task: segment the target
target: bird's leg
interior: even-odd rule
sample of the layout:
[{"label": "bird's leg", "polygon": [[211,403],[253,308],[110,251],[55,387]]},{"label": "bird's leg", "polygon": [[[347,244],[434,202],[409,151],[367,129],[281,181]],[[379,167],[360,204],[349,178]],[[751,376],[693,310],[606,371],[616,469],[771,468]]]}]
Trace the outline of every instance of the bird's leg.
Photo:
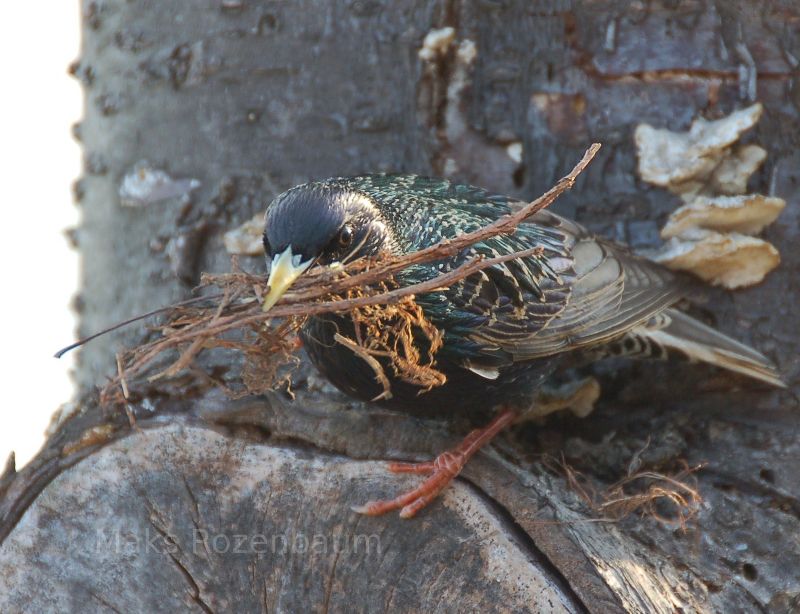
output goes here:
[{"label": "bird's leg", "polygon": [[[466,455],[465,462],[477,449],[470,451],[472,447],[478,439],[485,435],[486,431],[492,427],[493,422],[486,427],[472,430],[453,450],[447,451],[443,453],[433,461],[407,463],[403,462],[395,462],[389,463],[388,467],[389,471],[396,473],[431,474],[437,469],[437,463],[440,465],[445,462],[445,457]],[[478,444],[478,448],[489,440],[484,438],[483,443]]]},{"label": "bird's leg", "polygon": [[424,482],[414,489],[392,499],[371,501],[361,506],[354,506],[353,510],[359,513],[375,516],[399,509],[401,518],[411,518],[437,497],[460,472],[468,461],[477,451],[517,418],[517,411],[506,409],[498,414],[486,427],[471,431],[457,447],[441,454],[433,461],[418,463],[389,463],[389,470],[396,473],[405,473],[424,474],[429,476]]}]

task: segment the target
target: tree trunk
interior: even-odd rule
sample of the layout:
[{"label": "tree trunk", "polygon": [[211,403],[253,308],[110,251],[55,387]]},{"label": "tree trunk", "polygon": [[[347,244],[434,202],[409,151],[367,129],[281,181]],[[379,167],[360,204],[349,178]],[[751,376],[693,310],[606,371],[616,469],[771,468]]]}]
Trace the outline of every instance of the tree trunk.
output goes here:
[{"label": "tree trunk", "polygon": [[[784,197],[788,208],[767,233],[784,262],[761,286],[733,294],[708,288],[704,310],[717,326],[775,358],[791,388],[770,392],[700,366],[628,363],[596,368],[604,393],[597,410],[585,420],[556,416],[535,428],[523,427],[474,459],[446,495],[414,520],[359,517],[348,506],[392,494],[414,481],[385,473],[381,459],[426,459],[459,438],[443,424],[428,424],[350,402],[322,382],[306,364],[296,376],[294,402],[282,394],[231,402],[219,391],[176,385],[150,389],[129,408],[137,420],[98,407],[91,391],[115,370],[115,352],[147,338],[144,325],[99,339],[82,350],[77,377],[83,390],[77,411],[62,418],[39,457],[17,473],[11,464],[0,478],[0,611],[406,611],[459,610],[635,612],[714,611],[796,611],[800,606],[800,488],[798,428],[800,253],[791,247],[800,237],[800,7],[788,0],[610,2],[436,1],[271,2],[263,0],[100,0],[83,2],[84,52],[74,71],[86,86],[86,117],[76,130],[84,145],[86,171],[76,190],[85,218],[77,237],[85,266],[80,303],[82,334],[187,296],[202,271],[226,271],[229,266],[221,235],[259,213],[276,193],[309,179],[387,170],[445,175],[525,198],[536,197],[566,172],[593,140],[604,144],[598,158],[554,209],[636,248],[652,247],[676,197],[637,181],[633,129],[642,122],[683,131],[696,116],[715,118],[759,99],[767,112],[750,138],[767,149],[770,157],[751,182],[753,190]],[[600,522],[562,476],[542,468],[541,453],[564,458],[599,484],[621,478],[634,455],[647,469],[705,462],[696,483],[705,501],[685,531],[636,514],[618,522]],[[427,32],[453,26],[456,38],[448,52],[423,61],[418,54]],[[508,144],[521,144],[521,164],[508,155]],[[249,270],[264,270],[260,257],[242,262]]]}]

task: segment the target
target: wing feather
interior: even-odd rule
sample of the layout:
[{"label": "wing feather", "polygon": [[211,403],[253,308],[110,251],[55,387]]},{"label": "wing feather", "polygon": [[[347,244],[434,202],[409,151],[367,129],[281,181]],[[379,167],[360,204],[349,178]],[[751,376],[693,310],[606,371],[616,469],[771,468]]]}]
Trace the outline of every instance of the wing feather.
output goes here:
[{"label": "wing feather", "polygon": [[[539,245],[545,249],[542,257],[534,256],[497,265],[475,274],[445,290],[416,297],[430,319],[447,333],[444,353],[479,370],[490,364],[526,361],[614,339],[679,300],[684,291],[678,278],[658,265],[630,254],[626,249],[592,235],[582,226],[548,211],[541,211],[522,223],[514,234],[493,237],[471,247],[451,261],[428,266],[423,272],[417,267],[410,273],[418,282],[420,274],[430,276],[455,267],[478,253],[491,258]],[[418,249],[481,227],[519,208],[524,203],[477,188],[424,177],[379,175],[359,179],[359,186],[386,203],[399,237],[413,237],[415,241],[402,249]],[[415,215],[407,215],[409,205],[414,209]],[[393,203],[403,194],[404,203]],[[413,203],[409,204],[409,194],[413,194]]]}]

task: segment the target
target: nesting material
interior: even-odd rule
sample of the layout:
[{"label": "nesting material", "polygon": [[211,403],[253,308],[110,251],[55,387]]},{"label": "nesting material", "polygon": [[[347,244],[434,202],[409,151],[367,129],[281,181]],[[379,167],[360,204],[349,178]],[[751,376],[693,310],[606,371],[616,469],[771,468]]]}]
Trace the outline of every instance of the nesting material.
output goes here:
[{"label": "nesting material", "polygon": [[[408,296],[394,305],[368,305],[352,311],[356,340],[351,340],[337,334],[335,340],[346,345],[363,359],[375,372],[377,382],[382,385],[383,390],[374,400],[392,398],[392,393],[381,359],[388,363],[396,376],[402,380],[427,391],[446,382],[446,376],[436,368],[436,354],[443,344],[443,333],[427,320],[422,310],[412,297]],[[360,289],[351,289],[347,296],[353,299],[364,295]],[[417,338],[424,338],[427,349],[423,352],[417,345]],[[389,291],[390,284],[382,284],[383,291]]]},{"label": "nesting material", "polygon": [[657,261],[674,270],[687,271],[714,285],[718,285],[731,289],[757,284],[780,263],[780,255],[776,248],[764,240],[735,232],[723,233],[697,228],[691,228],[678,237],[673,237],[660,252],[651,256]]},{"label": "nesting material", "polygon": [[649,439],[644,448],[634,455],[629,464],[627,475],[610,486],[601,490],[596,489],[586,476],[572,468],[563,461],[556,461],[556,466],[561,468],[571,489],[578,494],[591,509],[604,517],[618,521],[633,513],[654,519],[663,524],[679,528],[685,528],[687,524],[698,512],[701,508],[703,500],[696,486],[693,474],[702,468],[702,464],[692,467],[684,464],[680,470],[672,474],[666,474],[654,471],[636,469],[641,463],[641,455],[649,444]]},{"label": "nesting material", "polygon": [[264,218],[266,213],[260,212],[251,219],[238,227],[225,233],[223,237],[223,241],[227,252],[233,255],[260,256],[264,256],[263,238]]},{"label": "nesting material", "polygon": [[[118,374],[103,389],[100,400],[104,406],[125,406],[130,394],[137,394],[135,388],[187,374],[209,385],[224,388],[232,397],[262,393],[289,384],[292,367],[297,364],[295,334],[307,317],[327,313],[350,313],[357,331],[354,339],[342,339],[374,369],[376,381],[383,384],[383,399],[389,394],[385,367],[393,370],[400,378],[425,390],[444,383],[444,375],[437,370],[435,354],[442,345],[441,333],[426,318],[413,297],[446,288],[481,270],[512,260],[543,254],[542,245],[491,258],[472,257],[458,266],[426,280],[402,286],[393,281],[396,274],[410,267],[453,257],[471,245],[497,235],[513,232],[519,224],[555,201],[558,196],[571,187],[599,150],[600,144],[593,144],[574,168],[542,196],[492,223],[417,251],[401,255],[385,255],[374,260],[356,259],[337,268],[313,266],[266,312],[262,306],[269,289],[266,277],[242,272],[233,256],[233,273],[218,275],[203,274],[200,288],[218,290],[142,315],[105,331],[161,313],[167,317],[155,339],[118,355]],[[241,385],[231,389],[197,360],[205,350],[232,351],[245,358]],[[97,336],[97,333],[59,351],[57,357]]]},{"label": "nesting material", "polygon": [[757,234],[776,219],[785,206],[785,201],[779,198],[754,194],[748,195],[706,197],[698,196],[690,203],[681,207],[672,213],[661,232],[661,236],[666,239],[678,236],[692,228],[699,228],[724,232],[734,232],[748,234]]},{"label": "nesting material", "polygon": [[674,193],[691,197],[701,191],[711,180],[712,175],[725,159],[723,184],[741,185],[741,178],[748,168],[751,174],[763,160],[757,161],[759,156],[756,150],[747,149],[741,157],[737,155],[731,156],[730,146],[737,141],[743,132],[753,127],[758,121],[763,111],[762,105],[758,103],[714,122],[697,117],[688,132],[678,133],[665,129],[658,129],[646,124],[639,125],[634,133],[639,160],[639,175],[647,182],[667,188]]}]

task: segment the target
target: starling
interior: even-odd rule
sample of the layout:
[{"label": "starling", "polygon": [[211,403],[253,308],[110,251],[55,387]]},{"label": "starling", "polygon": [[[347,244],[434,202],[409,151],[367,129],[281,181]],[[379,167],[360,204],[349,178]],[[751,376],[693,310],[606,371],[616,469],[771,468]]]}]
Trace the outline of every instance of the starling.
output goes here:
[{"label": "starling", "polygon": [[[784,386],[774,366],[762,354],[718,332],[673,307],[688,292],[686,279],[605,239],[593,235],[580,225],[548,211],[539,211],[520,225],[514,233],[490,237],[443,261],[412,266],[396,276],[401,285],[426,281],[478,255],[497,257],[540,246],[539,254],[498,264],[474,274],[445,289],[415,297],[426,318],[443,333],[443,345],[436,354],[436,368],[446,375],[445,383],[426,392],[385,369],[393,395],[380,403],[418,415],[466,416],[489,425],[472,431],[459,446],[426,463],[392,463],[389,470],[428,476],[419,487],[392,500],[369,502],[355,510],[375,516],[398,508],[402,517],[411,517],[435,498],[479,448],[528,408],[536,390],[554,370],[610,356],[663,357],[678,356],[719,366],[777,386]],[[288,190],[273,200],[266,213],[264,244],[270,268],[265,310],[272,306],[300,275],[311,266],[328,266],[387,253],[399,255],[416,251],[485,226],[525,204],[475,187],[422,176],[377,174],[307,183]],[[365,360],[334,338],[337,333],[353,339],[354,324],[349,314],[327,314],[309,318],[300,334],[311,361],[337,388],[358,399],[373,400],[383,389]]]}]

